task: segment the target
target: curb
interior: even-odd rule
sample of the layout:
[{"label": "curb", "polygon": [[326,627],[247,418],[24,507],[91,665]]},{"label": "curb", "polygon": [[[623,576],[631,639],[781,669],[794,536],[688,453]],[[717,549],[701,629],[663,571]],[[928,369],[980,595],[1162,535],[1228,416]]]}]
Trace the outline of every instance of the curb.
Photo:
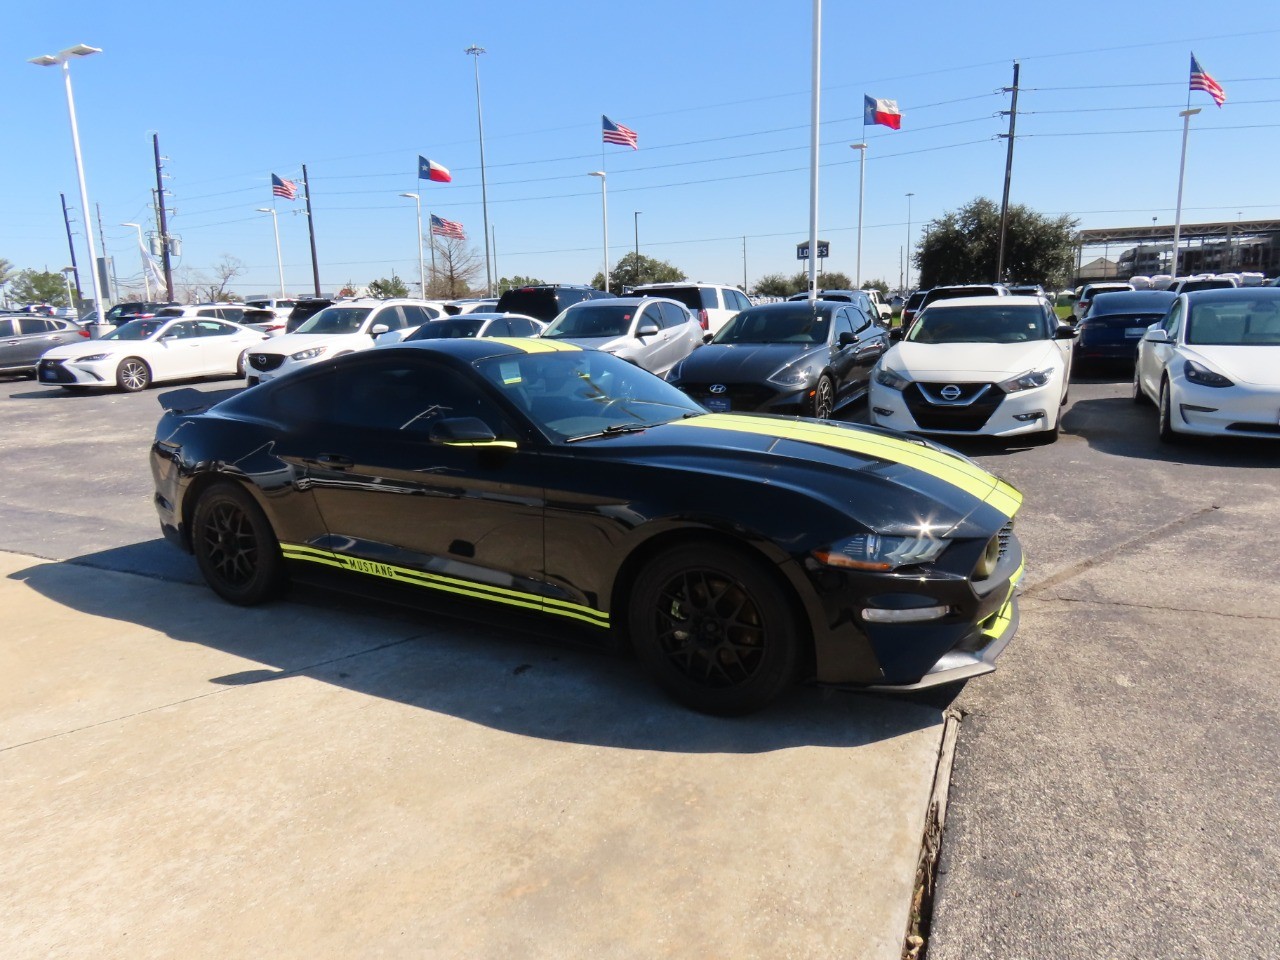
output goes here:
[{"label": "curb", "polygon": [[944,727],[927,810],[906,934],[902,952],[903,960],[919,960],[926,948],[936,884],[937,871],[947,810],[952,771],[962,714],[953,707],[943,712]]}]

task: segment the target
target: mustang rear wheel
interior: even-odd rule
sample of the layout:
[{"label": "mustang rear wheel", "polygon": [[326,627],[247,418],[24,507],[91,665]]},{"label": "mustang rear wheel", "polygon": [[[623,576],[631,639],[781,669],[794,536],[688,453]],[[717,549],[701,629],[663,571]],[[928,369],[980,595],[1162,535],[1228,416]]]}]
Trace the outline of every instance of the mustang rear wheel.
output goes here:
[{"label": "mustang rear wheel", "polygon": [[119,364],[116,377],[117,384],[120,389],[127,392],[136,392],[146,389],[151,383],[151,370],[145,361],[136,357],[128,357]]},{"label": "mustang rear wheel", "polygon": [[739,715],[759,709],[776,697],[795,677],[799,648],[796,618],[780,586],[762,565],[731,549],[715,544],[693,544],[672,549],[651,560],[637,578],[629,615],[630,632],[639,659],[656,682],[673,698],[697,711],[721,715]]},{"label": "mustang rear wheel", "polygon": [[209,585],[222,598],[238,605],[253,605],[273,598],[281,593],[286,582],[283,560],[278,542],[268,520],[251,495],[234,482],[220,482],[208,488],[200,497],[193,515],[191,537],[198,566]]}]

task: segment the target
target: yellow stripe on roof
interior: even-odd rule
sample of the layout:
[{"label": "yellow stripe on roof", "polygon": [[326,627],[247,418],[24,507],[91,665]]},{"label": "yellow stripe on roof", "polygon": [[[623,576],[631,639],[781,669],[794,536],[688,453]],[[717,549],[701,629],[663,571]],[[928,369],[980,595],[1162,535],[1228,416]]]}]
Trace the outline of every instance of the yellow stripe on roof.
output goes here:
[{"label": "yellow stripe on roof", "polygon": [[538,338],[516,338],[495,337],[486,339],[521,351],[528,354],[536,354],[556,352],[576,352],[583,349],[577,345]]},{"label": "yellow stripe on roof", "polygon": [[989,504],[1006,516],[1012,517],[1022,503],[1022,496],[1015,488],[978,467],[954,456],[907,440],[848,429],[832,425],[800,421],[785,421],[734,414],[708,414],[670,425],[728,430],[781,439],[785,439],[849,451],[911,467],[938,478]]}]

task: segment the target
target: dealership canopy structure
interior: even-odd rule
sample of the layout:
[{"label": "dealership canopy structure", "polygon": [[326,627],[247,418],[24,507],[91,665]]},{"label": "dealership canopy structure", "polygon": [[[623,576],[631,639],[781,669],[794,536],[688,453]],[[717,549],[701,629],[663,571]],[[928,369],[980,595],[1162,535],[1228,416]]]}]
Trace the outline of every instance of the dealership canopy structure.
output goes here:
[{"label": "dealership canopy structure", "polygon": [[[1201,273],[1256,272],[1271,276],[1280,273],[1280,219],[1223,221],[1181,225],[1179,273],[1185,275]],[[1078,274],[1084,261],[1085,249],[1108,257],[1113,246],[1122,250],[1117,257],[1117,277],[1166,273],[1173,247],[1173,225],[1151,223],[1146,225],[1083,230],[1076,234]]]}]

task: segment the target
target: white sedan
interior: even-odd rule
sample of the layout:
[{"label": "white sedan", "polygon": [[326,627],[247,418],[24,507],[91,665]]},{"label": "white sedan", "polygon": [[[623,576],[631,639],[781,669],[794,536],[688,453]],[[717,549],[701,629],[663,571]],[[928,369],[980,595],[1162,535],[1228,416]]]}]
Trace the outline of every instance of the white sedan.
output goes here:
[{"label": "white sedan", "polygon": [[1070,379],[1074,329],[1060,323],[1045,299],[1033,296],[1004,296],[941,300],[929,304],[882,357],[872,372],[869,396],[870,417],[874,424],[907,432],[1008,437],[1034,433],[1049,441],[1057,437]]},{"label": "white sedan", "polygon": [[42,355],[37,368],[38,380],[74,391],[94,387],[116,387],[129,393],[145,389],[153,382],[209,376],[235,377],[244,375],[247,350],[267,339],[263,334],[232,322],[210,318],[176,317],[155,317],[129,321],[100,339],[80,341],[72,345],[53,348]]},{"label": "white sedan", "polygon": [[1163,321],[1152,325],[1140,341],[1132,395],[1137,404],[1149,399],[1159,406],[1159,436],[1170,443],[1184,434],[1280,438],[1280,288],[1246,288],[1203,290],[1180,295]]}]

